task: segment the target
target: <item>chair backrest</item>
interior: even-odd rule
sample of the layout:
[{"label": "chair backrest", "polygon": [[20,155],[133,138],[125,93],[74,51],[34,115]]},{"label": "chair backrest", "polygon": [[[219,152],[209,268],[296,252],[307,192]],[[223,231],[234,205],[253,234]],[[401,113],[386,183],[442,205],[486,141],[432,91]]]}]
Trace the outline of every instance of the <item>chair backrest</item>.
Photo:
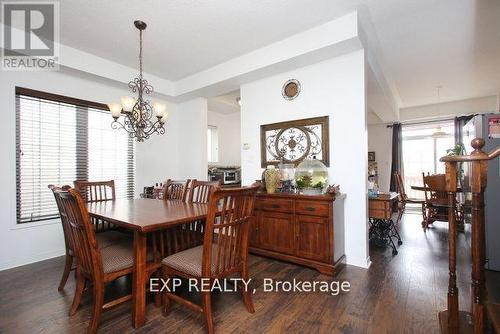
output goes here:
[{"label": "chair backrest", "polygon": [[201,181],[193,180],[191,184],[189,195],[189,203],[208,203],[210,194],[212,192],[217,188],[219,188],[221,184],[221,180],[213,181]]},{"label": "chair backrest", "polygon": [[189,188],[192,182],[189,178],[185,181],[176,181],[169,179],[164,183],[163,194],[163,200],[180,200],[184,201],[186,200]]},{"label": "chair backrest", "polygon": [[57,187],[57,186],[51,184],[47,186],[53,193],[59,213],[61,221],[65,243],[66,251],[71,250],[69,251],[73,252],[74,248],[72,241],[70,238],[69,227],[67,226],[67,222],[65,218],[66,217],[62,215],[62,204],[60,198],[60,197],[54,192],[63,190],[65,191],[71,188],[70,186]]},{"label": "chair backrest", "polygon": [[234,272],[241,270],[246,263],[248,254],[248,247],[249,225],[253,216],[255,195],[259,186],[253,186],[251,187],[229,189],[217,189],[211,193],[208,206],[208,211],[204,234],[203,247],[202,272],[202,277],[220,277],[229,275]]},{"label": "chair backrest", "polygon": [[401,173],[396,171],[395,173],[394,171],[394,175],[396,183],[397,191],[400,195],[400,199],[403,201],[405,201],[409,198],[408,197],[405,190],[403,177],[402,177]]},{"label": "chair backrest", "polygon": [[426,188],[425,193],[425,200],[429,200],[433,198],[447,198],[446,183],[446,178],[445,174],[426,175],[422,172],[424,187]]},{"label": "chair backrest", "polygon": [[76,180],[74,183],[75,191],[79,192],[82,198],[86,202],[95,202],[106,201],[115,199],[115,185],[114,180],[104,181],[87,181]]},{"label": "chair backrest", "polygon": [[86,275],[96,279],[102,279],[103,273],[102,261],[101,256],[96,239],[95,234],[85,203],[78,192],[74,189],[65,190],[57,189],[53,192],[61,206],[61,219],[65,221],[69,238],[73,244],[75,256],[77,257],[80,270]]}]

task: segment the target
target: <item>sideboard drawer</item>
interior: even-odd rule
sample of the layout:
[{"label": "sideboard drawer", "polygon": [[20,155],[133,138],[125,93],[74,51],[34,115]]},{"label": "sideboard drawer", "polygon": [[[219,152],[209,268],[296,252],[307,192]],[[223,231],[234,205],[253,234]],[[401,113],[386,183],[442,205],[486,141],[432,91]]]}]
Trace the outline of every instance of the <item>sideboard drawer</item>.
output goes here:
[{"label": "sideboard drawer", "polygon": [[268,198],[264,199],[257,199],[256,204],[256,209],[260,210],[278,212],[288,213],[292,213],[292,202],[291,200],[279,199],[271,199]]},{"label": "sideboard drawer", "polygon": [[295,207],[296,214],[309,215],[328,217],[330,208],[330,205],[327,203],[321,203],[310,201],[296,201],[296,209]]}]

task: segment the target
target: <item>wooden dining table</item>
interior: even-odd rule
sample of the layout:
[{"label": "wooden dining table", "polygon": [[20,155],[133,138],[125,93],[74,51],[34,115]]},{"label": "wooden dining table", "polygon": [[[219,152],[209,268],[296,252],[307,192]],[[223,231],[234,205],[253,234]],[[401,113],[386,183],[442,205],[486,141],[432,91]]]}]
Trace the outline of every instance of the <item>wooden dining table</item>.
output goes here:
[{"label": "wooden dining table", "polygon": [[161,200],[141,198],[139,199],[126,199],[89,203],[87,206],[90,216],[110,222],[122,228],[133,232],[134,263],[132,297],[132,323],[135,328],[139,328],[145,324],[146,318],[146,287],[148,278],[147,257],[147,234],[153,232],[171,228],[183,224],[206,219],[208,208],[208,204],[194,203],[188,203],[176,200]]}]

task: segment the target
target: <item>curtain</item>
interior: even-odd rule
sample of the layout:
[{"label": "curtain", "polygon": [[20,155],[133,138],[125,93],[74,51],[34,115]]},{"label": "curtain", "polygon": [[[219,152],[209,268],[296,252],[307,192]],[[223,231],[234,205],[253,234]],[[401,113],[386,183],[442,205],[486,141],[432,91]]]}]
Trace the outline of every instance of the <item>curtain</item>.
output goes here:
[{"label": "curtain", "polygon": [[391,174],[390,191],[397,192],[397,184],[393,173],[398,172],[403,174],[402,157],[402,127],[400,123],[394,123],[392,126],[393,133],[392,136],[392,161]]}]

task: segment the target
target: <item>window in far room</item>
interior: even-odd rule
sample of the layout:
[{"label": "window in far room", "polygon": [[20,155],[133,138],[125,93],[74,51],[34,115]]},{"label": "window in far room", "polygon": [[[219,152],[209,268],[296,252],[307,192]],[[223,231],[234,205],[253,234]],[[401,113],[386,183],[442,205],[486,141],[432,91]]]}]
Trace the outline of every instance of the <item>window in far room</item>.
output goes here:
[{"label": "window in far room", "polygon": [[214,163],[218,162],[218,133],[217,128],[218,127],[209,125],[207,129],[207,157],[208,163]]}]

